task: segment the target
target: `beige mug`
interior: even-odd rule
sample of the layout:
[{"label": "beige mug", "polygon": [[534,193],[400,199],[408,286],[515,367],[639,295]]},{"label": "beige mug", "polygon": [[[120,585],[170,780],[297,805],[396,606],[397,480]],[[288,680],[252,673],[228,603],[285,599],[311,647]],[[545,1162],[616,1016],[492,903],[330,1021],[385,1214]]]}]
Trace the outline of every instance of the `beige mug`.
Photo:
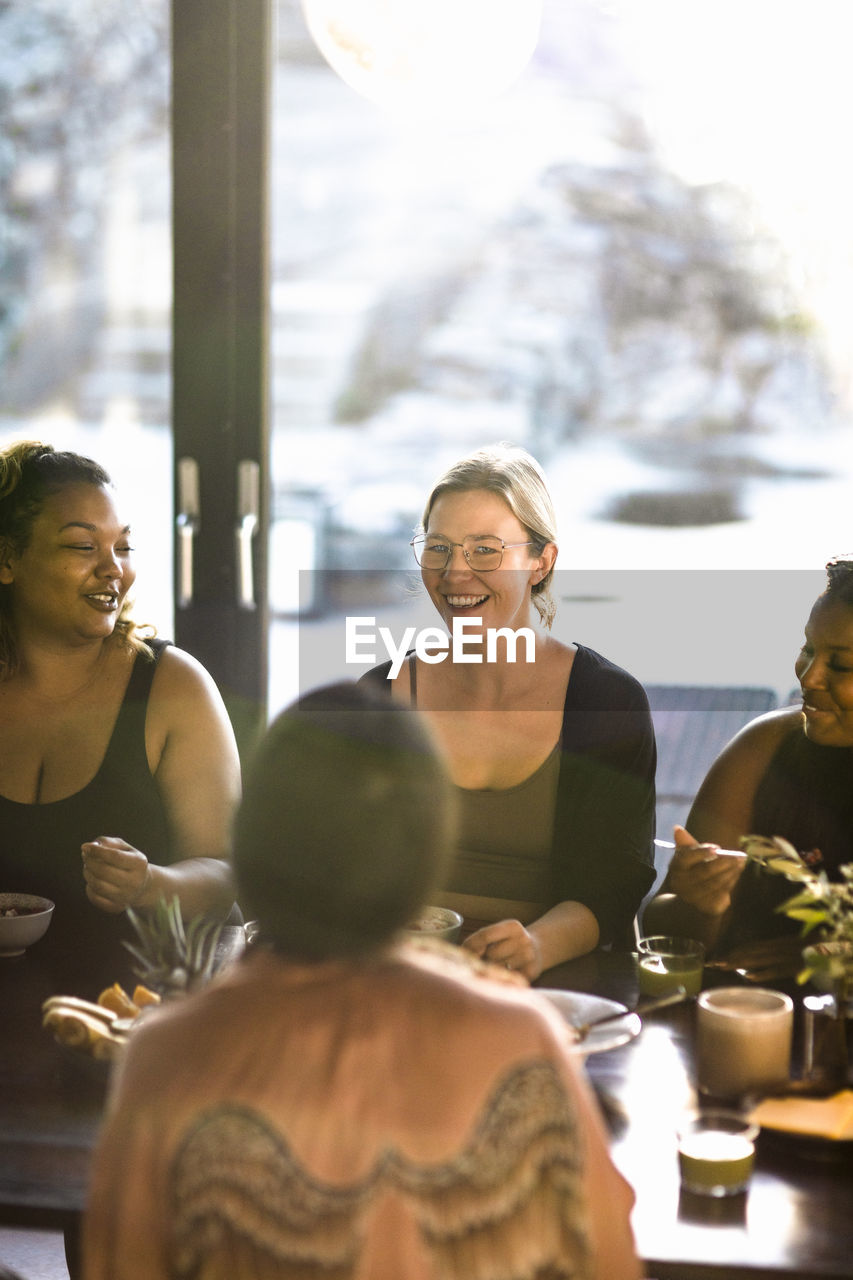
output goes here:
[{"label": "beige mug", "polygon": [[749,1095],[771,1092],[789,1080],[793,1023],[793,1000],[783,993],[765,988],[724,987],[703,991],[697,999],[697,1081],[700,1092],[718,1099],[741,1099]]}]

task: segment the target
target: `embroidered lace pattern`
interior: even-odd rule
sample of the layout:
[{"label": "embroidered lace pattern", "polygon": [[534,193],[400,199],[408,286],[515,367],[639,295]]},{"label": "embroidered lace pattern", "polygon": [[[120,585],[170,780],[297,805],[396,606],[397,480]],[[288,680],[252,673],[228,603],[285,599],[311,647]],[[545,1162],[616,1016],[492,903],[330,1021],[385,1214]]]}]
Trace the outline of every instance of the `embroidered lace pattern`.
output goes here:
[{"label": "embroidered lace pattern", "polygon": [[286,1276],[291,1280],[343,1280],[355,1274],[373,1203],[389,1189],[402,1197],[431,1259],[434,1276],[449,1280],[582,1280],[589,1273],[580,1195],[581,1158],[575,1116],[554,1066],[539,1060],[516,1067],[501,1080],[484,1106],[468,1143],[446,1162],[418,1165],[393,1150],[386,1151],[363,1179],[341,1187],[317,1179],[294,1158],[285,1139],[256,1110],[225,1103],[202,1114],[185,1136],[174,1157],[170,1203],[174,1208],[173,1274],[183,1280],[224,1276]]}]

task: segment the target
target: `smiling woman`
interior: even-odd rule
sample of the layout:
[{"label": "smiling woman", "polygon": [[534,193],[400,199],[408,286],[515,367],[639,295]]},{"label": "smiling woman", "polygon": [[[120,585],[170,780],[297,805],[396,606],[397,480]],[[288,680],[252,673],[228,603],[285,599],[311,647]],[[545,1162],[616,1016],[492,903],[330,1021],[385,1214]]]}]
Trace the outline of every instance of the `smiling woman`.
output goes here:
[{"label": "smiling woman", "polygon": [[714,845],[736,848],[745,835],[782,836],[803,853],[811,853],[831,880],[840,878],[839,867],[853,860],[853,557],[843,556],[827,563],[827,587],[814,603],[805,627],[805,639],[794,664],[802,700],[753,720],[726,746],[702,783],[687,820],[689,831],[676,828],[677,847],[661,892],[645,912],[645,931],[685,932],[723,951],[800,929],[797,923],[780,916],[776,909],[792,892],[784,878],[767,874],[760,865],[714,856]]},{"label": "smiling woman", "polygon": [[27,441],[0,452],[0,881],[4,889],[42,894],[57,904],[48,945],[78,954],[107,948],[116,964],[127,960],[117,941],[126,934],[125,909],[154,907],[161,895],[178,895],[185,914],[227,914],[233,899],[227,857],[231,813],[240,787],[236,747],[222,702],[208,674],[188,655],[140,631],[132,618],[130,592],[135,580],[129,527],[119,513],[108,474],[92,460]]},{"label": "smiling woman", "polygon": [[[535,979],[543,970],[602,944],[626,939],[637,907],[653,879],[651,844],[654,808],[655,740],[645,693],[633,677],[584,645],[559,643],[549,632],[556,608],[549,590],[558,553],[553,505],[539,464],[522,449],[505,445],[481,450],[457,463],[433,486],[413,548],[425,588],[446,629],[454,636],[464,627],[464,654],[443,644],[431,657],[419,645],[395,674],[389,662],[362,678],[382,682],[394,698],[419,707],[446,751],[463,816],[455,860],[439,902],[461,912],[470,931],[465,944],[475,952]],[[515,646],[489,643],[498,634],[519,636],[530,631],[536,613],[542,626],[519,661]]]},{"label": "smiling woman", "polygon": [[18,633],[16,650],[29,631],[66,631],[70,623],[78,629],[81,639],[102,637],[112,633],[116,616],[136,578],[130,562],[129,527],[117,524],[113,501],[105,489],[79,482],[49,496],[39,517],[33,521],[29,543],[0,567],[0,584],[15,586],[14,599]]}]

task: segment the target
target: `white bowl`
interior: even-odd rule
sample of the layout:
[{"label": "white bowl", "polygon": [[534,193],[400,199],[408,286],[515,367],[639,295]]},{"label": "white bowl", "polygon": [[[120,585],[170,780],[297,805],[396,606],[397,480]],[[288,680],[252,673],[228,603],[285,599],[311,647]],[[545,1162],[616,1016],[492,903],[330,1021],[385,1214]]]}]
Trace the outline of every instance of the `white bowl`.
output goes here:
[{"label": "white bowl", "polygon": [[[23,954],[27,947],[41,938],[45,933],[51,921],[54,905],[49,899],[25,893],[0,893],[0,957],[11,957]],[[22,914],[11,915],[6,914],[11,910],[19,910]]]},{"label": "white bowl", "polygon": [[427,905],[407,927],[406,932],[418,937],[435,938],[454,943],[459,940],[463,924],[463,917],[452,909]]}]

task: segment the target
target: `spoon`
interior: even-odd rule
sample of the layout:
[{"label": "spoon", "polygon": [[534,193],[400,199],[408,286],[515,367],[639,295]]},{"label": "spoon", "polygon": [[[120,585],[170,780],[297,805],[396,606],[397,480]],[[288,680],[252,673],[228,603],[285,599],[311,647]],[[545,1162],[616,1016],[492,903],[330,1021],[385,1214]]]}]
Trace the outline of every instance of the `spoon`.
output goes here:
[{"label": "spoon", "polygon": [[640,1017],[646,1014],[684,1001],[687,997],[687,991],[682,985],[668,993],[640,1003],[633,1009],[623,1009],[600,1016],[582,1024],[573,1026],[579,1043],[586,1039],[591,1029],[612,1021],[635,1014]]},{"label": "spoon", "polygon": [[[701,847],[705,847],[712,851],[712,855],[705,861],[713,861],[714,858],[727,858],[739,860],[747,860],[748,856],[745,852],[734,850],[724,849],[717,846],[708,845],[704,846],[697,845],[693,846],[682,846],[686,848]],[[678,847],[675,842],[658,838],[655,838],[653,842],[656,847],[670,850],[674,850]]]}]

